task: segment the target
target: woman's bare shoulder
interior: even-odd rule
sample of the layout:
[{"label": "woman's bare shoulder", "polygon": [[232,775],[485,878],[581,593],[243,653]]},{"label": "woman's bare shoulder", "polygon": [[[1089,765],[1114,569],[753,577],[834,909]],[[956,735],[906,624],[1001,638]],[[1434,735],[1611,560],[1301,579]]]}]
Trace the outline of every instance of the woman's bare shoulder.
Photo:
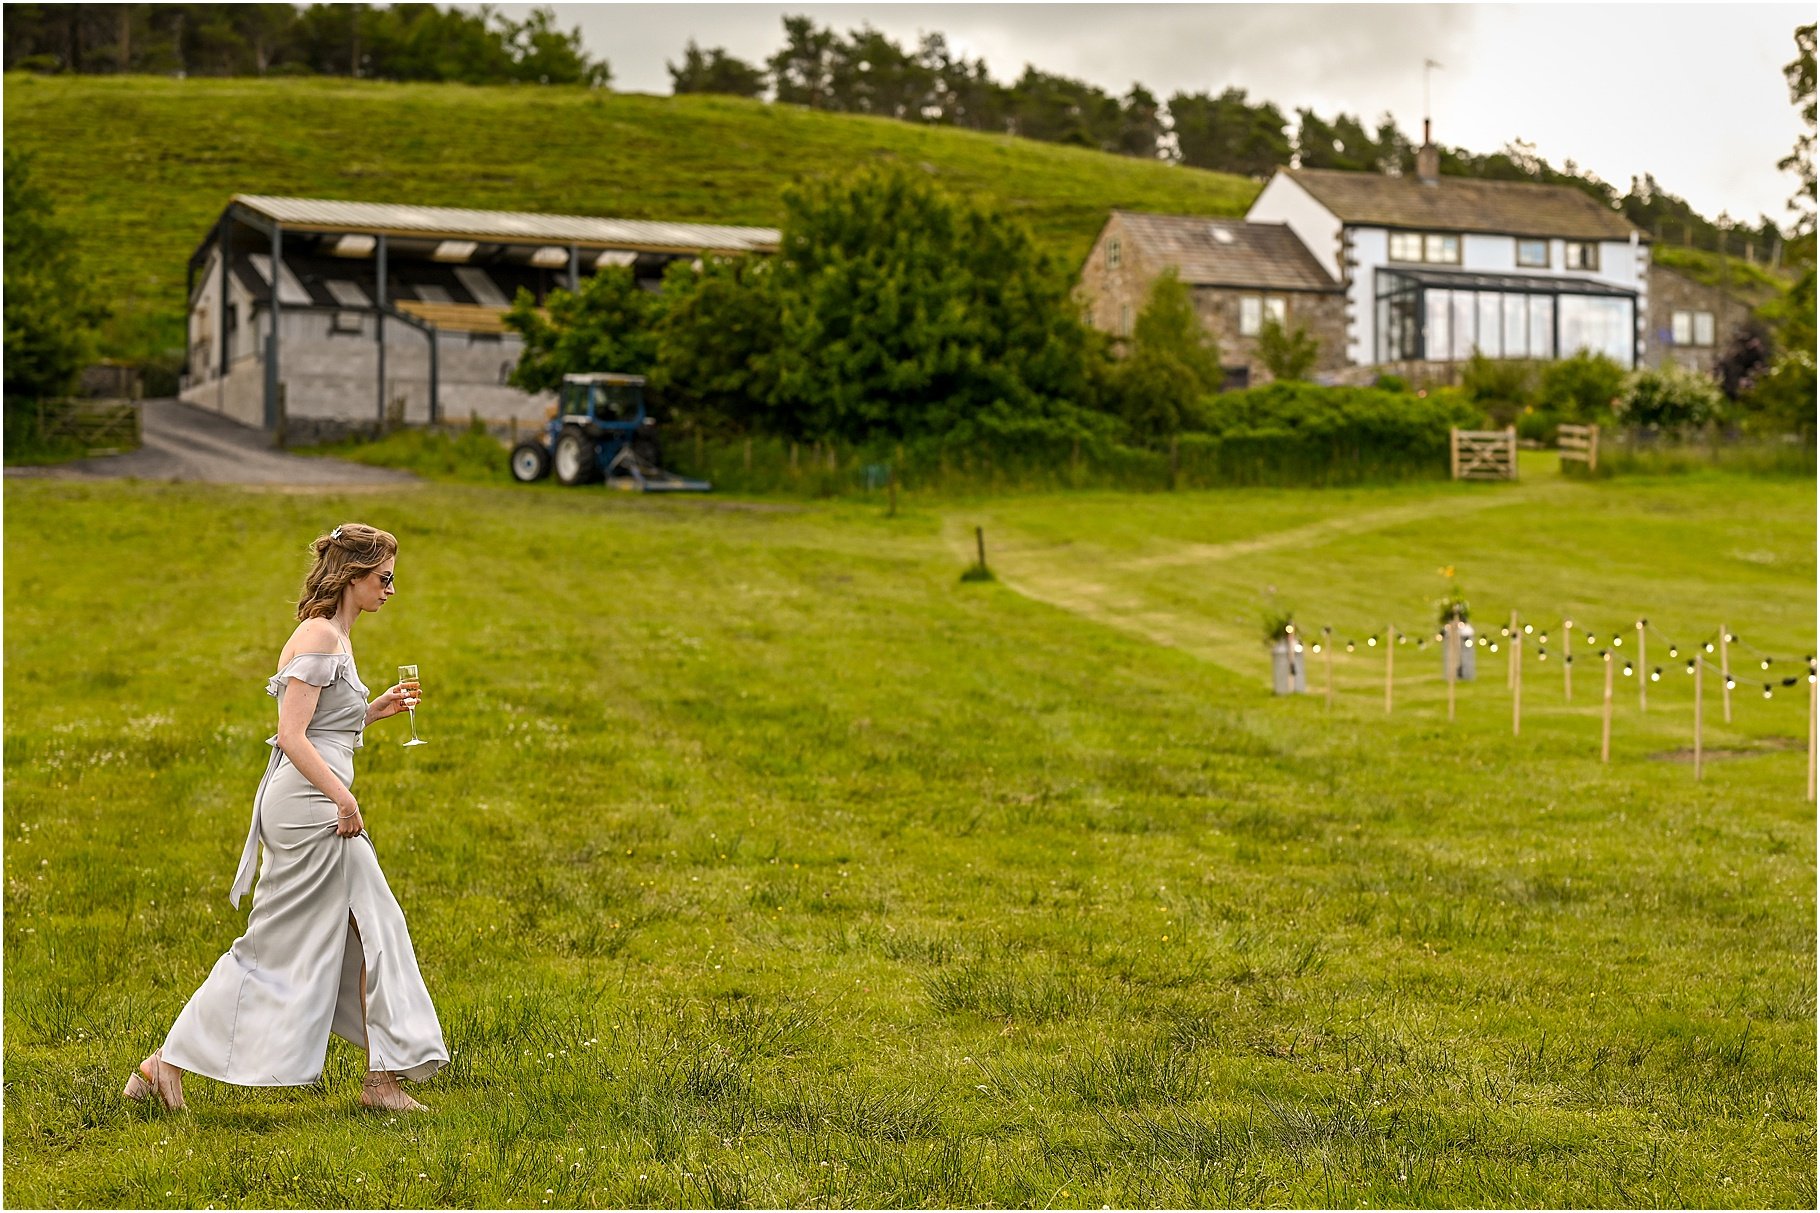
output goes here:
[{"label": "woman's bare shoulder", "polygon": [[279,663],[280,669],[301,654],[318,653],[332,653],[342,651],[340,634],[327,618],[314,617],[300,622],[281,652]]}]

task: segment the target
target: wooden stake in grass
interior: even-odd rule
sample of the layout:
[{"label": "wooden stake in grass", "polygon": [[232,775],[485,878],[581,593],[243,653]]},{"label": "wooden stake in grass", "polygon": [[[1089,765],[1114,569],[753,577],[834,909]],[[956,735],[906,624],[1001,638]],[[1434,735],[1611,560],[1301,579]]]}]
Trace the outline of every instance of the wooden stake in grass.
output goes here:
[{"label": "wooden stake in grass", "polygon": [[1602,723],[1601,762],[1609,764],[1610,756],[1610,744],[1613,698],[1614,661],[1610,651],[1602,651],[1601,656],[1605,666]]},{"label": "wooden stake in grass", "polygon": [[1722,683],[1723,718],[1726,724],[1732,723],[1731,697],[1732,681],[1730,674],[1728,649],[1730,638],[1724,624],[1721,624],[1719,640],[1720,668]]},{"label": "wooden stake in grass", "polygon": [[1322,630],[1323,638],[1322,648],[1325,661],[1326,693],[1326,708],[1331,711],[1334,693],[1333,682],[1333,657],[1332,628],[1324,626]]},{"label": "wooden stake in grass", "polygon": [[1451,620],[1444,626],[1448,720],[1452,722],[1455,718],[1455,686],[1460,655],[1457,622]]},{"label": "wooden stake in grass", "polygon": [[1386,661],[1385,706],[1387,715],[1391,714],[1393,706],[1394,664],[1394,638],[1397,633],[1393,623],[1386,628],[1386,635],[1392,638],[1392,643],[1386,644]]},{"label": "wooden stake in grass", "polygon": [[985,549],[983,535],[983,527],[976,526],[976,538],[978,554],[978,563],[963,572],[961,580],[965,582],[980,581],[989,581],[994,579],[986,563]]},{"label": "wooden stake in grass", "polygon": [[1513,627],[1511,639],[1512,649],[1512,716],[1513,736],[1520,736],[1521,698],[1521,680],[1522,676],[1521,655],[1521,634]]},{"label": "wooden stake in grass", "polygon": [[1573,654],[1572,637],[1573,624],[1571,620],[1563,620],[1563,662],[1565,702],[1572,703],[1572,658]]},{"label": "wooden stake in grass", "polygon": [[1638,647],[1637,674],[1639,686],[1639,701],[1640,711],[1647,712],[1647,686],[1649,681],[1647,660],[1646,635],[1647,620],[1639,620],[1636,626]]},{"label": "wooden stake in grass", "polygon": [[1808,731],[1807,777],[1806,798],[1811,802],[1816,800],[1816,708],[1820,701],[1820,683],[1816,683],[1816,677],[1814,663],[1810,662],[1808,680],[1810,691]]},{"label": "wooden stake in grass", "polygon": [[1702,752],[1703,676],[1704,664],[1703,655],[1697,648],[1694,660],[1694,771],[1697,782],[1702,778]]},{"label": "wooden stake in grass", "polygon": [[1507,658],[1507,687],[1514,685],[1516,666],[1516,643],[1518,635],[1518,619],[1517,612],[1513,609],[1511,613],[1508,634],[1509,642]]}]

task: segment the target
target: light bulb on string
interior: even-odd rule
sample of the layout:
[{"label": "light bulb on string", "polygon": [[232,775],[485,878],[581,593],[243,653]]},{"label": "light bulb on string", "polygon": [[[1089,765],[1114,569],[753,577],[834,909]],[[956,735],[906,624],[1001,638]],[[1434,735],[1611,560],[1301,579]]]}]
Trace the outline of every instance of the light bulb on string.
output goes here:
[{"label": "light bulb on string", "polygon": [[1353,641],[1349,640],[1346,643],[1345,648],[1346,652],[1351,653],[1355,651],[1355,645]]},{"label": "light bulb on string", "polygon": [[1492,643],[1488,646],[1491,653],[1496,653],[1499,651],[1499,647],[1496,643]]},{"label": "light bulb on string", "polygon": [[1538,652],[1538,661],[1546,661],[1548,655],[1545,649]]},{"label": "light bulb on string", "polygon": [[1548,643],[1548,634],[1544,632],[1539,635],[1539,643],[1545,645]]},{"label": "light bulb on string", "polygon": [[1714,643],[1708,642],[1704,646],[1705,652],[1710,653],[1715,651]]},{"label": "light bulb on string", "polygon": [[1315,642],[1312,646],[1312,652],[1318,654],[1322,652],[1322,644],[1319,642]]},{"label": "light bulb on string", "polygon": [[1765,670],[1769,670],[1771,663],[1771,659],[1765,658],[1760,661],[1760,667]]},{"label": "light bulb on string", "polygon": [[1650,677],[1650,681],[1655,682],[1659,682],[1661,677],[1661,667],[1657,667],[1652,670]]},{"label": "light bulb on string", "polygon": [[1376,647],[1379,639],[1375,636],[1368,637],[1367,644],[1370,647]]},{"label": "light bulb on string", "polygon": [[1622,635],[1614,635],[1612,642],[1614,647],[1621,647],[1623,640]]},{"label": "light bulb on string", "polygon": [[1507,638],[1512,634],[1508,627],[1500,627],[1500,635]]},{"label": "light bulb on string", "polygon": [[1630,677],[1634,674],[1632,663],[1628,661],[1624,664],[1623,675],[1626,677]]},{"label": "light bulb on string", "polygon": [[1573,655],[1570,651],[1565,654],[1563,659],[1565,663],[1569,665],[1573,664],[1574,659]]},{"label": "light bulb on string", "polygon": [[1285,625],[1284,629],[1285,635],[1292,636],[1295,634],[1296,629],[1294,623],[1290,623]]},{"label": "light bulb on string", "polygon": [[1678,657],[1678,650],[1676,646],[1671,644],[1668,651],[1668,655],[1672,658]]},{"label": "light bulb on string", "polygon": [[1727,644],[1733,643],[1737,643],[1737,638],[1735,634],[1727,634],[1726,639]]},{"label": "light bulb on string", "polygon": [[1772,698],[1772,687],[1770,683],[1765,683],[1763,686],[1763,697],[1765,700]]},{"label": "light bulb on string", "polygon": [[1736,680],[1728,676],[1725,680],[1725,686],[1727,690],[1734,689],[1736,686]]},{"label": "light bulb on string", "polygon": [[1529,635],[1533,634],[1533,625],[1525,624],[1523,627],[1523,631],[1525,635]]},{"label": "light bulb on string", "polygon": [[1585,634],[1586,641],[1589,646],[1596,645],[1597,641],[1596,637],[1588,630]]},{"label": "light bulb on string", "polygon": [[1693,675],[1695,672],[1695,663],[1690,661],[1686,665],[1685,672],[1689,675]]}]

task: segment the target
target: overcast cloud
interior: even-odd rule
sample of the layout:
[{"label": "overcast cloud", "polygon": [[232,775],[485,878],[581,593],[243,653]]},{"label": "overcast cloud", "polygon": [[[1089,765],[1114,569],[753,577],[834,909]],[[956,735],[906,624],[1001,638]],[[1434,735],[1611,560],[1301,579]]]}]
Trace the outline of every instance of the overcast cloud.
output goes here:
[{"label": "overcast cloud", "polygon": [[[1556,166],[1571,160],[1623,190],[1645,171],[1710,217],[1787,220],[1793,175],[1775,169],[1802,129],[1780,70],[1794,56],[1793,29],[1814,19],[1813,6],[1797,4],[1352,4],[553,4],[562,28],[580,27],[589,52],[610,62],[615,90],[668,94],[667,62],[678,62],[689,38],[759,65],[783,45],[782,16],[800,14],[845,33],[868,23],[908,48],[925,32],[942,32],[955,52],[984,59],[994,79],[1010,84],[1028,64],[1121,94],[1138,81],[1159,96],[1239,87],[1284,109],[1311,108],[1326,118],[1344,110],[1371,122],[1389,111],[1404,131],[1419,139],[1423,114],[1423,60],[1444,65],[1430,75],[1436,142],[1489,153],[1520,137]],[[502,4],[497,9],[521,17],[532,4]]]}]

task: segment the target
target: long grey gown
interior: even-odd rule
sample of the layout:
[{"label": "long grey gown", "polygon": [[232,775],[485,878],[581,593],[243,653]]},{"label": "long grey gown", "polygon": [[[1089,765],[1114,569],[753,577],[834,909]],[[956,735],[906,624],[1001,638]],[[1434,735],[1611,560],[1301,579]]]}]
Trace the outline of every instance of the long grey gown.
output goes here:
[{"label": "long grey gown", "polygon": [[[386,882],[367,834],[341,838],[336,832],[337,807],[293,766],[273,736],[271,758],[254,801],[251,825],[229,899],[236,907],[251,885],[259,844],[266,850],[246,931],[224,954],[178,1016],[163,1047],[164,1060],[184,1070],[244,1086],[305,1085],[320,1077],[330,1031],[369,1051],[368,1068],[419,1080],[432,1076],[449,1059],[440,1026],[416,961],[403,915]],[[347,653],[300,654],[268,681],[267,692],[280,700],[287,680],[297,677],[322,689],[306,734],[339,779],[353,787],[353,750],[361,747],[368,693]],[[363,957],[366,969],[365,1031],[360,1004],[360,974]]]}]

